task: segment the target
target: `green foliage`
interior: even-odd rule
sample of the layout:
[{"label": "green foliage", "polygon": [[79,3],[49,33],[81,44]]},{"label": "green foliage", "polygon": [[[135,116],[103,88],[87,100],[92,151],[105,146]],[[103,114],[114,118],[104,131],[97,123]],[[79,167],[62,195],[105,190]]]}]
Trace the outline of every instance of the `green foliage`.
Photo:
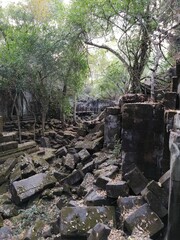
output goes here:
[{"label": "green foliage", "polygon": [[[67,99],[78,93],[82,88],[84,82],[87,76],[88,69],[87,60],[87,55],[77,31],[69,25],[65,16],[66,9],[61,2],[55,0],[53,1],[39,0],[37,9],[33,8],[35,3],[33,0],[25,5],[22,4],[17,6],[13,5],[3,11],[1,15],[1,27],[2,39],[0,47],[0,84],[6,88],[11,89],[17,88],[20,91],[29,90],[39,104],[41,112],[46,115],[50,102],[57,100],[57,104],[63,104],[63,98]],[[63,92],[64,86],[66,86],[66,92]]]},{"label": "green foliage", "polygon": [[107,67],[103,77],[100,79],[99,80],[97,86],[97,91],[100,92],[101,97],[106,98],[117,99],[121,95],[128,91],[129,85],[128,77],[127,76],[127,72],[122,65],[118,62],[114,62],[109,66]]}]

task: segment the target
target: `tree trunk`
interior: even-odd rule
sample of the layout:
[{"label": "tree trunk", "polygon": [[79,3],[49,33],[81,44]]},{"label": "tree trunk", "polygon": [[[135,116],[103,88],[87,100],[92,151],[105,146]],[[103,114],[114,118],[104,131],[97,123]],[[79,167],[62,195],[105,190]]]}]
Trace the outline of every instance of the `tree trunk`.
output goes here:
[{"label": "tree trunk", "polygon": [[28,109],[29,112],[32,113],[32,114],[34,118],[34,124],[33,128],[34,142],[36,138],[36,124],[37,120],[36,119],[36,115],[34,111],[32,111],[30,107],[26,97],[23,91],[23,97],[26,103],[26,105]]},{"label": "tree trunk", "polygon": [[13,108],[15,108],[17,117],[18,132],[19,139],[19,143],[23,142],[22,141],[22,138],[21,125],[20,112],[18,106],[17,97],[18,99],[18,95],[17,92],[14,98],[13,98],[11,90],[10,89],[9,94],[13,102],[12,112],[13,114]]},{"label": "tree trunk", "polygon": [[76,114],[77,100],[76,93],[74,96],[73,110],[73,121],[75,125],[77,122]]},{"label": "tree trunk", "polygon": [[151,83],[151,100],[154,101],[155,101],[155,86],[156,82],[155,82],[157,71],[159,65],[159,61],[162,55],[162,54],[157,44],[154,43],[156,57],[155,55],[155,62],[153,70],[152,68]]},{"label": "tree trunk", "polygon": [[45,134],[45,127],[46,115],[46,111],[44,110],[42,110],[42,136],[46,135]]},{"label": "tree trunk", "polygon": [[65,123],[65,100],[67,93],[67,83],[65,82],[64,81],[63,94],[62,109],[62,118],[61,119],[63,127]]}]

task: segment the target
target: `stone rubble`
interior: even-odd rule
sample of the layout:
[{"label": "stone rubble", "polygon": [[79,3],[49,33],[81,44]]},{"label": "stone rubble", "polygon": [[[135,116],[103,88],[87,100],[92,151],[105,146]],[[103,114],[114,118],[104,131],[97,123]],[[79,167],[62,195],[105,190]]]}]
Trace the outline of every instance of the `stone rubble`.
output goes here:
[{"label": "stone rubble", "polygon": [[[152,238],[156,240],[161,240],[165,238],[167,215],[169,182],[170,176],[167,166],[167,162],[162,161],[162,154],[168,155],[163,148],[162,143],[167,137],[163,132],[170,120],[163,122],[164,109],[162,104],[146,102],[147,98],[143,95],[125,95],[121,100],[118,107],[108,108],[95,120],[82,122],[78,127],[70,124],[63,127],[59,120],[53,119],[47,121],[45,134],[42,138],[39,131],[41,126],[37,124],[36,134],[35,138],[40,147],[32,140],[34,136],[31,130],[26,131],[25,123],[23,127],[23,142],[21,146],[17,142],[14,134],[5,135],[0,137],[0,160],[1,164],[0,179],[0,239],[7,236],[11,240],[17,239],[21,240],[30,239],[71,239],[78,240],[82,239],[95,240],[134,240],[139,239],[148,240]],[[164,99],[166,107],[170,106],[167,99],[172,99],[172,106],[174,102],[174,95],[167,95]]]}]

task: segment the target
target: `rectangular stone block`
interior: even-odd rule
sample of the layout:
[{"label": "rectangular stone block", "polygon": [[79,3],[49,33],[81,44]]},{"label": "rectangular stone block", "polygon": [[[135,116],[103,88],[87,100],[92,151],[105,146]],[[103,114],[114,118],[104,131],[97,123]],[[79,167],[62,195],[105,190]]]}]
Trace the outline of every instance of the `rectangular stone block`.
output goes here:
[{"label": "rectangular stone block", "polygon": [[1,143],[0,144],[0,152],[3,152],[8,151],[13,149],[17,149],[18,147],[18,142],[14,141],[9,142]]},{"label": "rectangular stone block", "polygon": [[135,227],[142,229],[143,232],[145,232],[149,233],[150,236],[152,236],[160,231],[164,226],[164,225],[160,218],[152,211],[148,205],[149,204],[145,204],[136,210],[130,215],[125,219],[125,226],[129,232],[132,232]]},{"label": "rectangular stone block", "polygon": [[[153,179],[157,179],[160,177],[162,169],[163,150],[164,136],[164,108],[162,104],[154,103],[130,103],[128,104],[124,104],[122,110],[122,132],[121,136],[122,138],[122,150],[125,154],[134,153],[136,154],[131,155],[131,162],[136,165],[144,174],[148,178]],[[122,169],[124,169],[131,166],[131,163],[126,163],[123,159],[122,165]]]},{"label": "rectangular stone block", "polygon": [[60,231],[62,236],[65,237],[70,238],[79,239],[82,237],[87,237],[88,231],[92,228],[98,223],[103,223],[105,224],[111,221],[113,226],[115,226],[115,208],[113,207],[109,207],[105,206],[107,207],[67,207],[62,209],[60,215]]},{"label": "rectangular stone block", "polygon": [[177,101],[177,92],[166,92],[164,95],[164,99],[163,104],[164,102],[165,109],[176,109]]},{"label": "rectangular stone block", "polygon": [[155,194],[150,191],[147,191],[145,195],[144,196],[145,199],[149,205],[152,210],[161,218],[162,218],[167,215],[168,211],[167,210],[164,206],[160,200],[160,199],[157,198]]},{"label": "rectangular stone block", "polygon": [[16,137],[17,137],[17,133],[16,132],[12,132],[10,133],[3,133],[3,136],[0,136],[0,143],[9,142],[15,141]]},{"label": "rectangular stone block", "polygon": [[129,196],[127,197],[119,197],[117,201],[117,204],[120,210],[121,216],[121,217],[125,217],[126,213],[128,216],[130,211],[131,214],[132,210],[133,209],[138,208],[144,204],[145,204],[145,202],[142,196]]},{"label": "rectangular stone block", "polygon": [[145,188],[148,183],[148,181],[144,176],[140,170],[137,167],[135,168],[131,171],[128,173],[124,175],[124,178],[127,182],[129,186],[137,196],[144,188]]},{"label": "rectangular stone block", "polygon": [[128,196],[129,190],[129,188],[126,182],[124,181],[109,181],[111,182],[107,183],[106,188],[107,196],[113,198],[118,198],[119,196],[123,197]]},{"label": "rectangular stone block", "polygon": [[37,174],[28,178],[18,181],[16,181],[12,183],[10,189],[12,196],[13,201],[17,204],[28,201],[31,197],[49,187],[54,185],[56,182],[56,180],[54,176],[51,176],[45,173],[40,173],[38,174]]},{"label": "rectangular stone block", "polygon": [[147,188],[150,191],[159,199],[165,208],[168,208],[168,200],[169,196],[163,187],[161,187],[158,183],[153,180],[152,181],[148,183]]},{"label": "rectangular stone block", "polygon": [[65,183],[71,185],[73,185],[77,183],[83,179],[84,175],[84,173],[80,170],[76,170],[74,171],[69,175],[65,178],[61,180],[61,183]]},{"label": "rectangular stone block", "polygon": [[96,186],[104,190],[106,190],[106,186],[109,181],[111,181],[111,178],[106,177],[102,175],[101,175],[96,179],[95,184]]}]

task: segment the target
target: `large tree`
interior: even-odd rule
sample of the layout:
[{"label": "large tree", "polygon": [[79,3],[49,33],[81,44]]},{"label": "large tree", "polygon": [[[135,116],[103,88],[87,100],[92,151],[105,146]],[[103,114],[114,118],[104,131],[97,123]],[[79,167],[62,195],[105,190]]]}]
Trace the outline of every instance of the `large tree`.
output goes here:
[{"label": "large tree", "polygon": [[44,134],[44,128],[46,116],[49,108],[50,102],[58,99],[57,104],[59,103],[64,106],[64,99],[70,98],[67,91],[70,87],[76,94],[86,77],[87,64],[85,51],[83,50],[81,40],[77,37],[77,33],[67,26],[63,13],[61,17],[57,17],[56,12],[56,6],[58,6],[58,11],[64,11],[62,4],[56,1],[52,1],[50,5],[48,5],[48,11],[43,9],[43,14],[37,15],[36,11],[34,11],[32,2],[29,3],[28,7],[23,5],[11,6],[3,12],[1,19],[2,23],[1,27],[2,39],[0,47],[0,70],[1,82],[9,82],[8,87],[12,86],[11,89],[17,88],[17,79],[19,82],[19,91],[27,90],[31,92],[39,106],[42,118],[42,134]]},{"label": "large tree", "polygon": [[[71,7],[71,20],[76,26],[80,34],[84,35],[84,42],[89,45],[110,51],[112,53],[120,60],[128,72],[132,87],[132,91],[136,92],[140,91],[140,81],[152,51],[157,51],[156,45],[158,45],[161,52],[163,52],[161,56],[166,56],[161,46],[164,44],[167,33],[172,28],[171,24],[173,21],[169,18],[169,22],[167,22],[167,18],[172,14],[171,6],[173,1],[155,0],[125,0],[121,1],[117,0],[74,0]],[[164,14],[166,16],[165,20]],[[155,61],[157,61],[157,57]]]}]

